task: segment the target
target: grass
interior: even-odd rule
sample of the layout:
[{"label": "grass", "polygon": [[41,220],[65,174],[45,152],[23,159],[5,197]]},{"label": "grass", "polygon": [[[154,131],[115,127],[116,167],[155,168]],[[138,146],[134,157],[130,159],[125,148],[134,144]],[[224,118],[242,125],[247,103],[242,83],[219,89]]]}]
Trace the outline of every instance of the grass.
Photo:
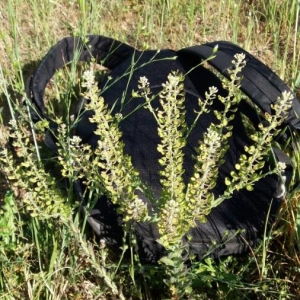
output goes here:
[{"label": "grass", "polygon": [[[65,36],[74,35],[99,34],[112,37],[141,49],[159,49],[166,48],[179,49],[183,47],[218,40],[229,40],[239,44],[268,65],[300,95],[299,85],[300,67],[300,49],[298,24],[299,8],[297,1],[265,0],[242,1],[238,0],[221,1],[187,0],[178,1],[172,0],[111,0],[86,0],[38,1],[4,0],[0,10],[0,98],[2,110],[2,124],[0,128],[0,143],[3,148],[9,120],[23,113],[21,103],[24,98],[25,82],[52,45]],[[58,191],[50,176],[43,172],[40,182],[45,184],[45,195],[51,193],[58,203],[68,200],[72,205],[74,219],[69,218],[68,211],[60,204],[61,214],[65,212],[65,218],[59,220],[48,216],[57,213],[57,207],[32,208],[31,212],[38,214],[31,217],[25,213],[26,196],[22,188],[13,188],[2,175],[0,190],[2,209],[0,221],[1,234],[0,245],[0,299],[159,299],[168,296],[162,280],[164,275],[159,268],[131,264],[123,261],[116,255],[87,237],[80,231],[77,199],[73,199],[71,193],[66,196],[63,191]],[[239,258],[229,257],[216,262],[208,258],[189,271],[195,282],[195,299],[296,299],[300,297],[300,210],[298,186],[300,175],[299,136],[289,142],[294,149],[293,158],[295,167],[294,182],[274,226],[261,245],[248,256]],[[27,144],[28,155],[34,153],[35,148]],[[63,84],[58,75],[55,84],[59,87]],[[34,162],[39,173],[41,166]],[[43,160],[48,154],[42,153]]]}]

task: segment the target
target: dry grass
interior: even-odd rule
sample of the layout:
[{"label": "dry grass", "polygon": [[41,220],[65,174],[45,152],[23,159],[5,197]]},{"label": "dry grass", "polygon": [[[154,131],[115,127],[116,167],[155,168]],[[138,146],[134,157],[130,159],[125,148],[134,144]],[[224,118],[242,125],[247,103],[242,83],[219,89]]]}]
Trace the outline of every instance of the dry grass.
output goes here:
[{"label": "dry grass", "polygon": [[[15,42],[12,33],[13,28],[8,10],[8,0],[4,0],[5,3],[0,11],[1,36],[0,41],[0,61],[3,68],[10,74],[14,69],[14,62],[10,52],[16,42],[18,47],[18,54],[22,65],[39,61],[52,45],[64,37],[72,34],[89,33],[107,35],[141,48],[169,48],[178,49],[186,46],[218,40],[229,40],[237,43],[271,66],[276,68],[284,51],[288,50],[288,62],[293,54],[293,39],[287,40],[288,31],[287,24],[274,24],[270,27],[263,8],[260,1],[209,1],[196,0],[168,1],[175,4],[170,8],[161,1],[138,1],[134,0],[104,1],[86,1],[86,18],[84,26],[81,21],[84,14],[77,1],[49,1],[44,4],[35,5],[35,1],[25,1],[16,0],[17,38]],[[274,39],[276,28],[278,37],[276,46]],[[290,70],[286,70],[284,76],[288,76]],[[299,43],[296,49],[300,52]],[[278,51],[274,51],[274,47],[278,47]]]},{"label": "dry grass", "polygon": [[[0,9],[0,63],[4,77],[0,79],[0,106],[3,110],[2,115],[5,124],[10,118],[6,97],[13,95],[13,99],[21,99],[24,92],[24,82],[34,71],[38,63],[52,45],[64,37],[71,35],[98,34],[112,37],[132,45],[140,49],[155,49],[170,48],[175,49],[217,40],[227,40],[235,42],[264,62],[280,75],[292,87],[300,70],[300,52],[299,33],[294,33],[296,16],[295,5],[296,1],[276,0],[228,0],[211,1],[199,0],[110,0],[73,0],[49,1],[27,0],[3,0]],[[256,289],[264,289],[264,279],[268,288],[284,290],[284,296],[276,294],[275,299],[280,296],[282,299],[297,298],[300,294],[299,288],[300,284],[299,273],[300,266],[299,253],[295,246],[297,221],[296,216],[299,205],[299,196],[294,197],[282,210],[282,216],[274,232],[274,241],[267,255],[268,276],[272,274],[276,280],[270,284],[269,278],[259,279],[260,266],[256,267],[255,260],[260,264],[261,256],[248,260],[246,269],[235,270],[239,277],[243,275],[256,284]],[[97,298],[89,294],[97,285],[94,280],[70,283],[58,272],[60,285],[56,287],[58,295],[68,290],[68,295],[65,299],[104,299],[102,295]],[[0,179],[0,202],[7,191],[6,180]],[[6,133],[1,125],[0,130],[0,138]],[[77,278],[86,278],[82,275]],[[264,290],[260,295],[264,296]]]}]

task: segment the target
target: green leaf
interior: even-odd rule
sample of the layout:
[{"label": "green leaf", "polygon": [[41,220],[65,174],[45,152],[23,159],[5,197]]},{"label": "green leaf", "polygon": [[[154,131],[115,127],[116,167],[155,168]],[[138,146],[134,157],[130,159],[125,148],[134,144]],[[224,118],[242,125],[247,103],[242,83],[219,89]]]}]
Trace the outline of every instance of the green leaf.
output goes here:
[{"label": "green leaf", "polygon": [[158,261],[164,264],[165,265],[169,266],[174,267],[175,265],[174,261],[169,258],[166,256],[163,257]]}]

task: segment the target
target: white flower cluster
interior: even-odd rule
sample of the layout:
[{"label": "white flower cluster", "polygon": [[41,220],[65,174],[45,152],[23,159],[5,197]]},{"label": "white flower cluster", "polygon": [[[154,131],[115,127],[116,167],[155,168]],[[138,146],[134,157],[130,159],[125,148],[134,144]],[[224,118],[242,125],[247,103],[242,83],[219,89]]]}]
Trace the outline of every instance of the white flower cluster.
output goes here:
[{"label": "white flower cluster", "polygon": [[280,173],[284,171],[286,168],[286,164],[283,162],[278,162],[277,165],[277,167]]},{"label": "white flower cluster", "polygon": [[95,83],[95,76],[93,70],[86,70],[83,74],[82,78],[83,80],[83,81],[81,85],[83,87],[87,88],[88,90],[92,89],[92,88]]},{"label": "white flower cluster", "polygon": [[148,210],[146,205],[141,198],[136,198],[133,202],[129,202],[128,212],[132,217],[133,220],[138,221],[143,221],[143,219],[147,214]]}]

